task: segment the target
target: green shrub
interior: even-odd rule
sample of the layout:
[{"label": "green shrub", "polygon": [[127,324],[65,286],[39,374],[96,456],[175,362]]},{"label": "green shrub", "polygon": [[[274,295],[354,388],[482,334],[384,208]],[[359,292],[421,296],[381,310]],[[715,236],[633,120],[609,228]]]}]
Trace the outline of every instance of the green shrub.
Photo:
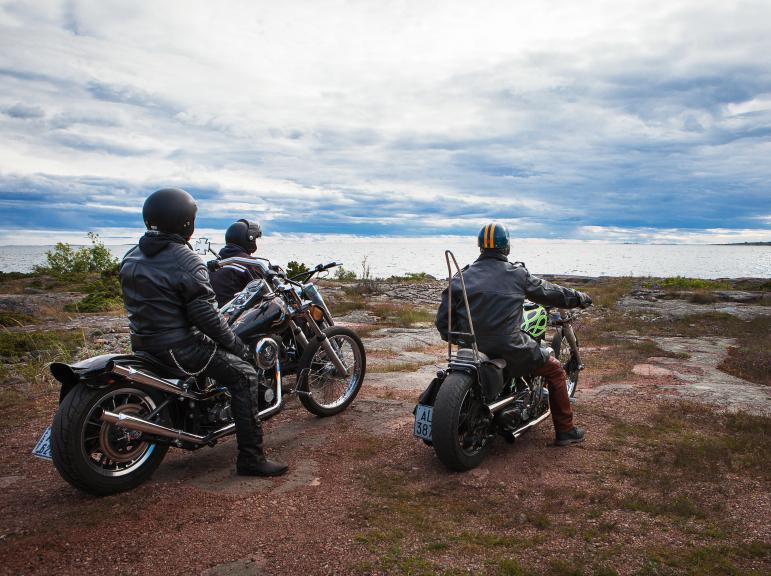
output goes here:
[{"label": "green shrub", "polygon": [[671,288],[683,290],[714,289],[712,290],[731,289],[730,283],[724,281],[690,278],[678,276],[663,279],[657,282],[662,288]]},{"label": "green shrub", "polygon": [[97,279],[86,286],[85,290],[86,295],[83,299],[76,303],[68,304],[64,306],[65,311],[74,312],[102,312],[120,309],[123,305],[122,294],[118,273],[119,269],[117,260],[111,267],[103,271]]},{"label": "green shrub", "polygon": [[85,246],[75,250],[68,243],[57,243],[53,250],[47,251],[47,265],[35,267],[35,273],[48,274],[58,277],[82,274],[93,272],[105,272],[116,266],[118,262],[99,238],[98,234],[89,231],[88,236],[92,243],[90,247]]},{"label": "green shrub", "polygon": [[295,261],[288,262],[286,270],[287,274],[290,278],[295,276],[309,271],[309,268],[303,263]]},{"label": "green shrub", "polygon": [[334,275],[335,279],[340,281],[347,282],[353,281],[357,279],[356,273],[354,271],[348,270],[341,266],[335,271]]}]

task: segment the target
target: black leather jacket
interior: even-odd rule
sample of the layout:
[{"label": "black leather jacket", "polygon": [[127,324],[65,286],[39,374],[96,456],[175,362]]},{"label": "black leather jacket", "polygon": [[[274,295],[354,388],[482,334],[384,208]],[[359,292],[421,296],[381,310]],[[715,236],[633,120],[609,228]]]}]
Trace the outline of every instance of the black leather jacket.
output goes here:
[{"label": "black leather jacket", "polygon": [[[216,296],[217,301],[220,307],[233,299],[234,295],[242,290],[250,281],[260,277],[255,269],[237,264],[227,264],[211,273],[211,284]],[[232,244],[227,244],[219,251],[219,258],[223,259],[235,257],[244,257],[248,258],[251,256],[239,246]]]},{"label": "black leather jacket", "polygon": [[[581,297],[578,291],[553,284],[531,275],[523,265],[510,263],[504,255],[484,252],[473,264],[464,268],[463,272],[477,344],[480,350],[493,357],[503,357],[513,364],[509,369],[524,374],[543,364],[548,357],[533,338],[521,331],[523,302],[526,298],[543,305],[564,308],[572,308],[580,305]],[[457,273],[453,279],[453,331],[469,332],[460,279]],[[448,288],[443,292],[435,323],[443,340],[447,341],[448,315]]]},{"label": "black leather jacket", "polygon": [[135,350],[157,351],[200,340],[202,333],[227,350],[242,356],[246,353],[246,347],[233,332],[218,311],[214,292],[210,284],[208,272],[204,263],[181,236],[149,231],[140,240],[139,244],[125,255],[120,267],[120,278],[124,301],[129,320],[132,346]]}]

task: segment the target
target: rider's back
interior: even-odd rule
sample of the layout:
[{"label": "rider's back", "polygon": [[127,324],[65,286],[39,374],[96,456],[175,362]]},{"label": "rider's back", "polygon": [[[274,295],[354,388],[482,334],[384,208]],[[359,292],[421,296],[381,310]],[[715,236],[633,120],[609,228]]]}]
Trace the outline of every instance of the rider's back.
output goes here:
[{"label": "rider's back", "polygon": [[[121,263],[120,272],[121,285],[132,337],[134,348],[152,348],[168,346],[184,341],[192,336],[194,329],[188,317],[189,301],[207,295],[208,273],[202,260],[183,243],[173,241],[163,242],[159,241],[154,243],[142,243],[128,252]],[[208,288],[212,300],[214,293]]]},{"label": "rider's back", "polygon": [[[558,286],[531,275],[523,265],[510,263],[504,255],[483,253],[476,261],[464,270],[463,277],[466,287],[474,330],[479,349],[490,355],[516,361],[516,365],[511,367],[516,371],[527,371],[531,366],[542,364],[545,358],[537,342],[521,330],[523,317],[522,308],[525,298],[542,304],[567,308],[577,306],[580,300],[574,290]],[[453,331],[469,331],[460,279],[456,276],[453,280]],[[447,339],[448,293],[445,289],[437,316],[436,325],[443,339]]]}]

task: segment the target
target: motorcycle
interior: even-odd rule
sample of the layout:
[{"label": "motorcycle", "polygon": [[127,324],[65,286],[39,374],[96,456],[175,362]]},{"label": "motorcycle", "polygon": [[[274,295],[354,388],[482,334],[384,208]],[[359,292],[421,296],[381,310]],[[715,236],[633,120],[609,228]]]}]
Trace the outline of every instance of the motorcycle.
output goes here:
[{"label": "motorcycle", "polygon": [[[489,357],[478,349],[463,274],[453,254],[448,249],[445,253],[449,282],[449,302],[453,302],[452,295],[452,263],[460,279],[469,332],[448,331],[448,367],[440,370],[419,398],[415,408],[413,435],[434,448],[437,457],[447,468],[457,471],[465,471],[476,467],[481,463],[495,438],[499,435],[512,442],[550,416],[548,393],[543,376],[519,375],[504,383],[505,360]],[[573,325],[576,317],[564,311],[555,312],[533,303],[526,302],[524,308],[524,322],[522,328],[542,344],[549,325],[556,329],[551,342],[553,350],[567,371],[569,396],[573,397],[577,388],[579,371],[583,369]],[[453,354],[453,339],[470,344],[471,348],[459,346]],[[452,305],[448,317],[448,325],[452,328]]]},{"label": "motorcycle", "polygon": [[[131,354],[105,354],[73,364],[52,363],[49,370],[61,385],[59,405],[52,424],[40,439],[32,454],[51,459],[61,476],[74,487],[95,495],[107,495],[131,489],[146,481],[159,466],[170,446],[194,451],[235,433],[228,389],[203,376],[192,376],[142,351]],[[353,330],[336,326],[316,287],[307,281],[313,276],[338,264],[319,265],[301,282],[288,278],[281,269],[264,264],[260,259],[234,258],[217,262],[219,267],[233,261],[257,268],[265,279],[251,281],[223,310],[235,333],[250,347],[259,380],[258,389],[254,390],[260,419],[264,421],[281,411],[287,397],[296,393],[304,407],[317,416],[329,416],[340,413],[354,400],[362,385],[366,369],[366,354],[361,340]],[[288,351],[282,333],[290,332],[300,345]],[[298,374],[293,384],[285,383],[285,364]]]}]

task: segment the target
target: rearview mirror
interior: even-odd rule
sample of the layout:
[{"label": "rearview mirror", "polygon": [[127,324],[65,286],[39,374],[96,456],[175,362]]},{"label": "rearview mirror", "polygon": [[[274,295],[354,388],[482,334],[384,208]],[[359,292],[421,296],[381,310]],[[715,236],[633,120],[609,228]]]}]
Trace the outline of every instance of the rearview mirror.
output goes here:
[{"label": "rearview mirror", "polygon": [[211,244],[208,238],[204,237],[196,239],[195,246],[195,252],[200,255],[207,255],[211,249]]}]

